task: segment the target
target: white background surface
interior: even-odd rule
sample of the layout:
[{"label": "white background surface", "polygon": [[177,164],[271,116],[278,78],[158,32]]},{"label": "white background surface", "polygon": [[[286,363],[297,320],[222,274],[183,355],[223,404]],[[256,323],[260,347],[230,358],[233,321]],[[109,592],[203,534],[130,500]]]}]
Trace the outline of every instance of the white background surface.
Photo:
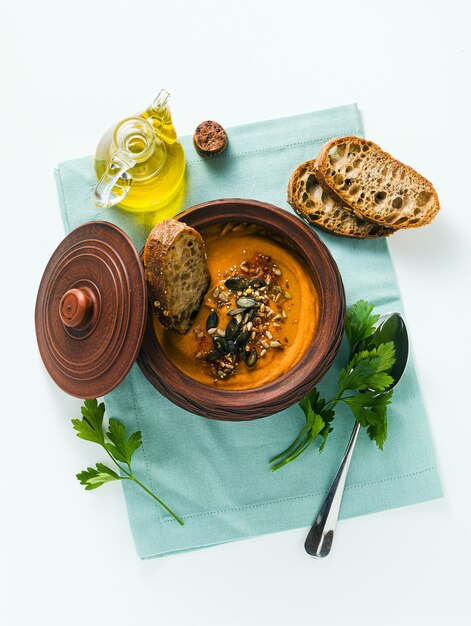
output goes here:
[{"label": "white background surface", "polygon": [[[302,2],[294,0],[253,2],[80,1],[0,2],[1,116],[1,295],[0,552],[0,626],[115,626],[145,624],[250,626],[292,624],[408,625],[471,624],[470,584],[470,402],[469,398],[470,304],[469,152],[471,105],[470,5],[466,1],[414,2]],[[313,561],[303,553],[304,530],[288,532],[165,559],[142,562],[136,558],[120,488],[114,484],[86,494],[75,479],[75,472],[98,459],[96,448],[75,438],[70,423],[81,404],[58,390],[45,373],[36,348],[33,321],[35,293],[46,262],[63,235],[52,171],[57,162],[91,153],[100,135],[112,122],[145,107],[163,85],[172,92],[172,111],[179,134],[191,133],[199,121],[213,118],[228,126],[358,101],[367,136],[433,180],[444,207],[435,222],[425,229],[399,233],[389,240],[409,325],[419,376],[427,405],[446,496],[443,500],[341,522],[334,551],[326,562]]]}]

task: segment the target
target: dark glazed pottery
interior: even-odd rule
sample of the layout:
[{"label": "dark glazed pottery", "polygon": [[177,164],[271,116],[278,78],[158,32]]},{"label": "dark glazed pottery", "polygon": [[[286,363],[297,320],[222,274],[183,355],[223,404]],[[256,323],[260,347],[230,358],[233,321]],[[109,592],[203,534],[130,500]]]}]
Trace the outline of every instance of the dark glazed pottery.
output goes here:
[{"label": "dark glazed pottery", "polygon": [[314,387],[329,369],[338,351],[343,334],[345,319],[345,295],[342,281],[338,268],[329,251],[313,230],[292,214],[275,206],[254,200],[236,199],[224,199],[204,203],[194,207],[179,215],[180,220],[197,229],[225,222],[256,224],[265,227],[267,234],[281,237],[292,246],[306,264],[316,287],[321,301],[321,314],[315,337],[306,352],[293,369],[270,384],[251,390],[235,391],[219,389],[204,385],[190,378],[178,369],[164,354],[154,332],[151,307],[149,307],[143,343],[137,361],[142,371],[154,387],[175,404],[193,413],[216,420],[239,421],[261,418],[282,410],[298,401]]}]

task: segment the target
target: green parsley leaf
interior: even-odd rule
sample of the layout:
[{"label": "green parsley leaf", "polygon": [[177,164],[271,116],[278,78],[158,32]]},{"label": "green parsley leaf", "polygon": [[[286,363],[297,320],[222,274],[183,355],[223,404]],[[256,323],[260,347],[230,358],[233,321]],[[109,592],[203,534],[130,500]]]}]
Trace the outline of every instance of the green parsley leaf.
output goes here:
[{"label": "green parsley leaf", "polygon": [[345,398],[344,402],[348,404],[360,425],[367,428],[367,432],[371,439],[375,441],[378,447],[382,449],[387,436],[387,407],[391,402],[393,390],[381,393],[373,392],[369,392],[361,393],[349,398]]},{"label": "green parsley leaf", "polygon": [[[182,520],[155,494],[142,483],[134,474],[131,467],[131,459],[134,453],[142,444],[142,440],[140,431],[133,432],[127,439],[125,426],[116,419],[110,418],[107,433],[104,432],[103,423],[105,408],[103,403],[98,404],[96,399],[85,400],[81,409],[82,419],[73,419],[72,423],[78,437],[99,444],[105,450],[115,465],[119,468],[121,475],[102,463],[96,463],[96,468],[89,467],[76,475],[81,484],[88,490],[95,489],[108,482],[119,480],[127,480],[132,481],[151,497],[171,515],[182,526]],[[127,467],[120,464],[124,463]]]},{"label": "green parsley leaf", "polygon": [[[332,430],[331,423],[335,414],[335,407],[340,401],[348,404],[360,425],[366,428],[369,436],[382,449],[387,436],[387,406],[391,401],[393,390],[387,391],[394,381],[392,374],[396,358],[394,341],[386,341],[390,336],[383,334],[383,341],[378,341],[379,333],[374,336],[375,341],[370,339],[375,331],[375,326],[380,316],[373,313],[373,306],[364,300],[360,300],[350,307],[347,311],[345,332],[350,345],[350,359],[348,365],[340,372],[337,395],[326,403],[315,388],[298,403],[305,413],[306,423],[297,437],[285,451],[270,460],[271,470],[276,470],[296,458],[306,450],[318,437],[323,437],[318,450],[323,451],[328,435]],[[346,392],[361,392],[345,396]]]},{"label": "green parsley leaf", "polygon": [[385,412],[382,420],[376,424],[369,424],[367,428],[367,432],[371,440],[375,441],[376,444],[380,450],[383,450],[383,445],[387,438],[387,413]]},{"label": "green parsley leaf", "polygon": [[330,426],[335,414],[334,408],[326,409],[326,401],[320,397],[319,391],[315,388],[305,397],[299,403],[305,414],[311,437],[314,441],[319,435],[323,438],[318,450],[322,451],[325,445],[329,433],[334,429]]},{"label": "green parsley leaf", "polygon": [[112,443],[106,443],[105,447],[117,460],[125,463],[129,466],[131,462],[131,458],[134,453],[142,444],[141,435],[140,430],[134,433],[127,439],[124,425],[119,422],[115,419],[111,418],[109,421],[108,431],[106,434],[108,438]]},{"label": "green parsley leaf", "polygon": [[96,463],[96,469],[90,467],[76,475],[81,484],[84,485],[86,490],[90,490],[95,489],[110,481],[120,480],[120,476],[115,472],[106,466],[100,463]]},{"label": "green parsley leaf", "polygon": [[110,468],[102,463],[96,462],[96,467],[100,473],[108,474],[115,479],[121,479],[122,477],[118,475],[115,471]]},{"label": "green parsley leaf", "polygon": [[312,442],[319,436],[326,426],[326,423],[323,418],[320,411],[317,410],[316,402],[319,396],[318,392],[314,389],[309,395],[313,394],[313,391],[317,396],[312,403],[307,395],[299,404],[303,410],[305,415],[306,421],[307,432],[310,442]]},{"label": "green parsley leaf", "polygon": [[312,445],[316,439],[321,435],[322,441],[319,446],[320,453],[325,445],[328,435],[332,430],[330,425],[335,413],[332,408],[327,408],[325,400],[321,398],[317,389],[313,389],[310,393],[301,400],[299,404],[305,415],[306,423],[302,431],[289,447],[283,452],[270,460],[272,472],[296,458]]},{"label": "green parsley leaf", "polygon": [[374,307],[364,300],[360,300],[347,309],[345,331],[352,353],[358,343],[370,336],[374,331],[374,327],[380,316],[371,314]]},{"label": "green parsley leaf", "polygon": [[340,394],[347,390],[361,391],[370,389],[375,390],[383,390],[387,388],[394,382],[392,378],[388,373],[395,361],[395,348],[393,342],[388,342],[370,350],[365,350],[355,354],[345,369],[341,370],[339,381],[339,392]]},{"label": "green parsley leaf", "polygon": [[81,408],[83,419],[73,419],[72,422],[74,428],[77,432],[77,436],[82,439],[87,440],[102,445],[104,444],[103,420],[105,409],[105,407],[103,403],[98,404],[97,399],[92,399],[86,400]]}]

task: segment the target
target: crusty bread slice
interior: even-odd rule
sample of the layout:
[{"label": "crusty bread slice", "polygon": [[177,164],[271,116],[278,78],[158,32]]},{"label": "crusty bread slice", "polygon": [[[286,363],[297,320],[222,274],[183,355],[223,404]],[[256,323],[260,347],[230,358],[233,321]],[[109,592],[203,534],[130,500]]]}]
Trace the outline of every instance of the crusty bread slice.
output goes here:
[{"label": "crusty bread slice", "polygon": [[209,286],[210,279],[204,242],[200,234],[194,229],[175,219],[168,219],[157,224],[150,234],[145,245],[143,258],[145,269],[145,276],[151,302],[160,321],[164,326],[184,335],[190,328],[192,320],[199,309],[203,298]]},{"label": "crusty bread slice", "polygon": [[344,205],[336,200],[318,184],[315,173],[315,160],[310,160],[298,166],[290,178],[288,186],[288,202],[298,214],[309,222],[324,230],[333,234],[362,239],[387,236],[395,231],[393,229],[387,228],[370,221],[359,218],[351,211],[346,209]]},{"label": "crusty bread slice", "polygon": [[358,137],[343,137],[330,140],[324,145],[316,160],[316,173],[319,183],[338,200],[349,206],[357,216],[394,228],[406,228],[422,226],[432,221],[440,207],[437,194],[432,184],[410,167],[399,162],[372,142]]}]

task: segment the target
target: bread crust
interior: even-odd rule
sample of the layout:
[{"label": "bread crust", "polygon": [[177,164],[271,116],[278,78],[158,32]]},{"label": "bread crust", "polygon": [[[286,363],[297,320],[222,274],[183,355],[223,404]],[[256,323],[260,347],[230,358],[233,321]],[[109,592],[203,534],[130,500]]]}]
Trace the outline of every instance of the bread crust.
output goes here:
[{"label": "bread crust", "polygon": [[[322,219],[313,219],[310,211],[303,201],[301,193],[301,179],[307,175],[311,176],[315,176],[315,159],[301,164],[294,171],[289,180],[287,192],[287,200],[297,214],[309,223],[314,225],[325,232],[336,235],[357,239],[375,238],[388,236],[394,232],[394,229],[379,226],[372,222],[357,217],[346,207],[344,202],[336,199],[332,198],[332,202],[336,203],[335,213],[341,213],[345,212],[349,215],[343,215],[344,219],[338,219],[331,223],[330,227],[325,223],[329,221],[329,217],[327,212],[322,215]],[[345,222],[347,227],[342,228],[341,225]],[[308,198],[311,202],[313,205],[312,198]],[[323,207],[317,210],[318,213]],[[306,187],[302,190],[306,192]]]},{"label": "bread crust", "polygon": [[[145,268],[145,277],[148,288],[149,298],[154,310],[163,326],[183,334],[188,331],[181,328],[172,314],[170,298],[169,294],[170,290],[166,275],[166,258],[169,251],[172,247],[178,245],[178,240],[185,234],[191,233],[197,244],[204,250],[204,243],[200,234],[193,228],[175,219],[167,219],[157,224],[148,236],[144,249],[143,260]],[[206,290],[209,285],[210,279],[207,264],[203,270],[206,274]],[[201,294],[200,302],[195,303],[195,309],[198,309],[204,296],[205,290]]]},{"label": "bread crust", "polygon": [[323,145],[315,161],[315,168],[317,180],[324,189],[336,200],[344,205],[359,217],[379,224],[389,228],[394,227],[394,223],[389,222],[384,219],[378,218],[376,211],[373,215],[373,210],[368,210],[367,205],[361,208],[355,205],[348,194],[342,194],[330,184],[326,177],[326,171],[328,168],[328,155],[331,149],[340,144],[352,142],[368,146],[397,167],[401,167],[407,172],[417,181],[418,185],[426,189],[434,197],[433,207],[424,216],[420,221],[413,223],[407,221],[397,226],[396,229],[420,227],[428,224],[434,219],[440,208],[440,204],[437,193],[430,181],[420,174],[413,168],[399,161],[383,150],[374,142],[353,136],[344,136],[346,137],[333,138]]}]

